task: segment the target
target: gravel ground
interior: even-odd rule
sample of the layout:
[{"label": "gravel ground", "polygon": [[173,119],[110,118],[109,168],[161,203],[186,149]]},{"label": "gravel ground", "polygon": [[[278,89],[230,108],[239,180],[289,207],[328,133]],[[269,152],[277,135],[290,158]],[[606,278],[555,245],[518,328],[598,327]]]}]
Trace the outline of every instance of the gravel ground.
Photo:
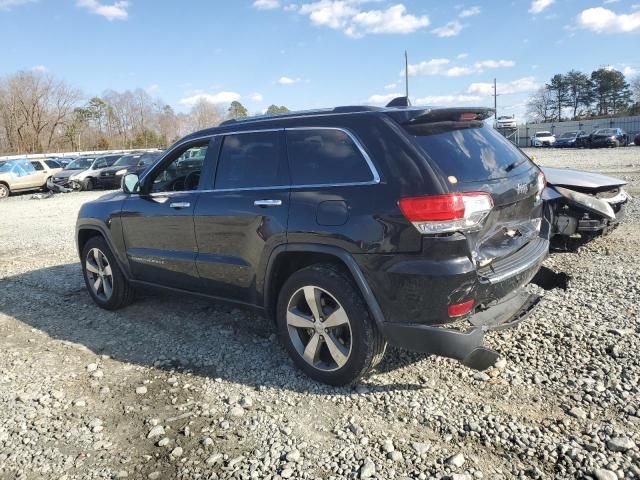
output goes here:
[{"label": "gravel ground", "polygon": [[[324,478],[499,479],[524,478],[640,478],[640,321],[640,202],[632,200],[627,222],[611,234],[573,253],[558,253],[547,259],[547,267],[572,276],[567,290],[550,289],[534,315],[516,330],[491,334],[487,340],[505,357],[489,372],[477,373],[449,360],[390,349],[378,370],[353,388],[332,388],[314,383],[294,369],[268,322],[250,313],[204,301],[144,293],[134,305],[118,312],[105,312],[94,306],[84,288],[72,235],[76,214],[82,203],[100,196],[99,192],[58,195],[46,200],[30,200],[31,194],[12,197],[0,204],[0,478],[40,479],[131,478],[165,479]],[[540,164],[584,168],[620,176],[631,182],[630,190],[640,195],[640,147],[614,150],[579,151],[533,150]]]}]

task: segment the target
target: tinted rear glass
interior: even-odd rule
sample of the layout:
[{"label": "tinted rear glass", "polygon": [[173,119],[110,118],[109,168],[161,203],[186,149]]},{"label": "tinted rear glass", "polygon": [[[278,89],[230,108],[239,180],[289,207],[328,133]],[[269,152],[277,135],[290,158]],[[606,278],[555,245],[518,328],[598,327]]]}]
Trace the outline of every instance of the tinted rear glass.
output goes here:
[{"label": "tinted rear glass", "polygon": [[374,179],[372,173],[359,149],[345,132],[333,129],[287,130],[287,150],[290,163],[292,181],[294,185],[317,185],[368,182]]},{"label": "tinted rear glass", "polygon": [[[445,177],[455,176],[460,182],[502,178],[509,175],[510,166],[529,162],[528,158],[494,129],[479,122],[467,122],[463,125],[445,122],[441,124],[426,124],[408,128],[409,133],[413,134],[415,139],[423,150],[440,169]],[[454,128],[462,126],[467,128]]]},{"label": "tinted rear glass", "polygon": [[220,155],[215,182],[215,189],[255,188],[284,185],[288,183],[286,179],[282,161],[280,132],[259,132],[242,134],[228,135],[224,137],[222,148]]}]

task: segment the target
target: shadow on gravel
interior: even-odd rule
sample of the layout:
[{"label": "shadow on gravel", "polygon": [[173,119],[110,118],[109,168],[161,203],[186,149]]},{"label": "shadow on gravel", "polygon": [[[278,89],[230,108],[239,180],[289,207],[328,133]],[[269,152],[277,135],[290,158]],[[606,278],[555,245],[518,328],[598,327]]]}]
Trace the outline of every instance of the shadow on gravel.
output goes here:
[{"label": "shadow on gravel", "polygon": [[[352,388],[335,388],[313,382],[295,368],[275,335],[275,329],[271,322],[253,313],[211,301],[162,293],[142,292],[131,306],[115,312],[103,311],[93,303],[85,288],[79,264],[67,264],[32,271],[10,277],[0,278],[0,313],[11,316],[47,334],[52,338],[64,341],[79,349],[87,348],[96,354],[108,356],[119,361],[171,371],[189,372],[195,375],[249,385],[258,388],[272,388],[319,394],[347,395],[352,393]],[[388,372],[419,360],[427,356],[390,349],[378,372]],[[375,375],[367,380],[366,389],[370,392],[379,392],[405,390],[419,390],[428,387],[415,383],[376,384]]]}]

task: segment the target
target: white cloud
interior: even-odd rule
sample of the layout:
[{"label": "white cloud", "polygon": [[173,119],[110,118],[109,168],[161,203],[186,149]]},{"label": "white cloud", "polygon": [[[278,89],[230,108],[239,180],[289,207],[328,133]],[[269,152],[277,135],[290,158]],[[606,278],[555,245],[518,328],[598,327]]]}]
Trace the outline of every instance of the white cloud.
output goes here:
[{"label": "white cloud", "polygon": [[160,90],[160,86],[157,84],[151,84],[153,85],[149,85],[145,90],[149,95],[156,95]]},{"label": "white cloud", "polygon": [[479,70],[486,68],[491,69],[498,68],[513,67],[515,64],[515,62],[510,60],[483,60],[485,61],[476,62],[475,67]]},{"label": "white cloud", "polygon": [[199,93],[188,97],[182,98],[179,102],[180,104],[192,106],[202,101],[204,101],[215,104],[224,104],[233,102],[241,99],[241,95],[235,92],[228,92],[225,91],[214,94]]},{"label": "white cloud", "polygon": [[[441,74],[445,71],[444,67],[450,63],[450,60],[445,58],[438,59],[432,59],[427,61],[423,61],[417,64],[408,64],[408,70],[409,76],[417,76],[436,75]],[[399,73],[403,77],[405,73],[404,70]]]},{"label": "white cloud", "polygon": [[386,90],[392,90],[397,88],[397,83],[391,83],[384,86],[385,91]]},{"label": "white cloud", "polygon": [[638,70],[631,66],[627,65],[625,65],[622,70],[622,73],[627,77],[631,77],[637,74],[638,72]]},{"label": "white cloud", "polygon": [[463,25],[459,21],[455,20],[435,29],[434,28],[433,33],[442,38],[457,36],[463,28]]},{"label": "white cloud", "polygon": [[302,80],[298,77],[299,78],[293,78],[285,76],[283,76],[278,79],[278,83],[281,85],[290,85],[296,83],[298,83]]},{"label": "white cloud", "polygon": [[298,5],[294,3],[290,3],[290,4],[284,6],[283,9],[285,12],[289,12],[298,10]]},{"label": "white cloud", "polygon": [[481,13],[481,8],[478,6],[472,6],[472,7],[462,10],[459,16],[463,18],[469,17],[477,15]]},{"label": "white cloud", "polygon": [[[540,86],[536,81],[535,77],[530,76],[514,80],[510,82],[497,84],[498,94],[507,95],[519,93],[525,93],[530,92],[536,89]],[[480,82],[476,83],[472,83],[467,89],[467,93],[473,95],[479,95],[484,96],[493,95],[493,83],[485,82]]]},{"label": "white cloud", "polygon": [[265,10],[276,9],[280,7],[280,3],[279,0],[255,0],[253,4],[253,7],[260,10]]},{"label": "white cloud", "polygon": [[38,0],[0,0],[0,10],[11,10],[12,7],[15,7],[30,3],[34,3]]},{"label": "white cloud", "polygon": [[401,4],[390,6],[385,10],[374,10],[357,13],[351,20],[352,24],[347,28],[346,33],[353,36],[360,36],[367,33],[380,34],[407,34],[428,26],[431,22],[427,16],[415,16],[407,13],[406,7]]},{"label": "white cloud", "polygon": [[130,3],[126,0],[116,1],[115,3],[108,5],[103,5],[97,0],[77,0],[76,5],[79,7],[87,9],[90,13],[102,16],[110,21],[115,20],[126,20],[128,17],[127,7],[128,9]]},{"label": "white cloud", "polygon": [[255,102],[262,102],[263,100],[263,95],[259,93],[255,92],[257,93],[253,93],[250,97],[251,100]]},{"label": "white cloud", "polygon": [[621,0],[605,0],[604,3],[605,4],[610,4],[617,3]]},{"label": "white cloud", "polygon": [[446,72],[446,76],[452,77],[456,77],[470,75],[476,72],[476,70],[470,67],[462,66],[458,66],[450,68]]},{"label": "white cloud", "polygon": [[370,34],[404,34],[411,33],[430,24],[429,18],[425,15],[419,16],[409,14],[406,7],[402,4],[394,5],[382,10],[362,10],[361,5],[375,0],[320,0],[301,5],[299,9],[300,14],[308,16],[312,23],[317,26],[324,26],[332,29],[341,30],[347,35],[355,38]]},{"label": "white cloud", "polygon": [[640,30],[640,12],[628,14],[618,14],[608,9],[600,7],[586,9],[578,15],[578,25],[586,29],[599,33],[626,33]]},{"label": "white cloud", "polygon": [[456,105],[460,104],[479,103],[482,99],[481,97],[474,95],[442,95],[438,96],[428,96],[415,99],[415,105]]},{"label": "white cloud", "polygon": [[540,13],[553,4],[555,0],[533,0],[528,11],[533,14],[538,14]]},{"label": "white cloud", "polygon": [[34,71],[44,73],[48,72],[48,68],[46,66],[42,65],[33,66],[31,70]]},{"label": "white cloud", "polygon": [[392,99],[403,96],[403,93],[390,93],[388,94],[376,94],[372,95],[368,98],[367,102],[373,104],[385,104],[389,103]]},{"label": "white cloud", "polygon": [[468,54],[466,53],[460,53],[462,54],[458,54],[456,58],[459,59],[464,59],[468,57]]}]

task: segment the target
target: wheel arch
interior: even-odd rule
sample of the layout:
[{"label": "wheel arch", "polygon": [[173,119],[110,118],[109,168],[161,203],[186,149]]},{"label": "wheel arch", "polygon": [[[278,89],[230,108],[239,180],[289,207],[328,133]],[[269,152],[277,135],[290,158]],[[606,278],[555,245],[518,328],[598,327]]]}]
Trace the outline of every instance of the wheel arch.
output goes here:
[{"label": "wheel arch", "polygon": [[321,263],[333,264],[345,269],[358,288],[377,326],[382,330],[384,326],[384,316],[375,296],[360,268],[350,253],[338,247],[316,244],[293,244],[280,245],[272,253],[268,262],[264,278],[263,290],[264,302],[264,310],[268,317],[275,319],[275,313],[279,291],[286,280],[292,273],[308,266]]},{"label": "wheel arch", "polygon": [[111,237],[107,229],[97,223],[85,223],[77,225],[76,229],[76,239],[78,254],[81,260],[82,252],[87,242],[92,238],[98,236],[103,237],[114,256],[127,280],[130,280],[130,276],[128,266],[121,257],[119,250],[115,247]]}]

